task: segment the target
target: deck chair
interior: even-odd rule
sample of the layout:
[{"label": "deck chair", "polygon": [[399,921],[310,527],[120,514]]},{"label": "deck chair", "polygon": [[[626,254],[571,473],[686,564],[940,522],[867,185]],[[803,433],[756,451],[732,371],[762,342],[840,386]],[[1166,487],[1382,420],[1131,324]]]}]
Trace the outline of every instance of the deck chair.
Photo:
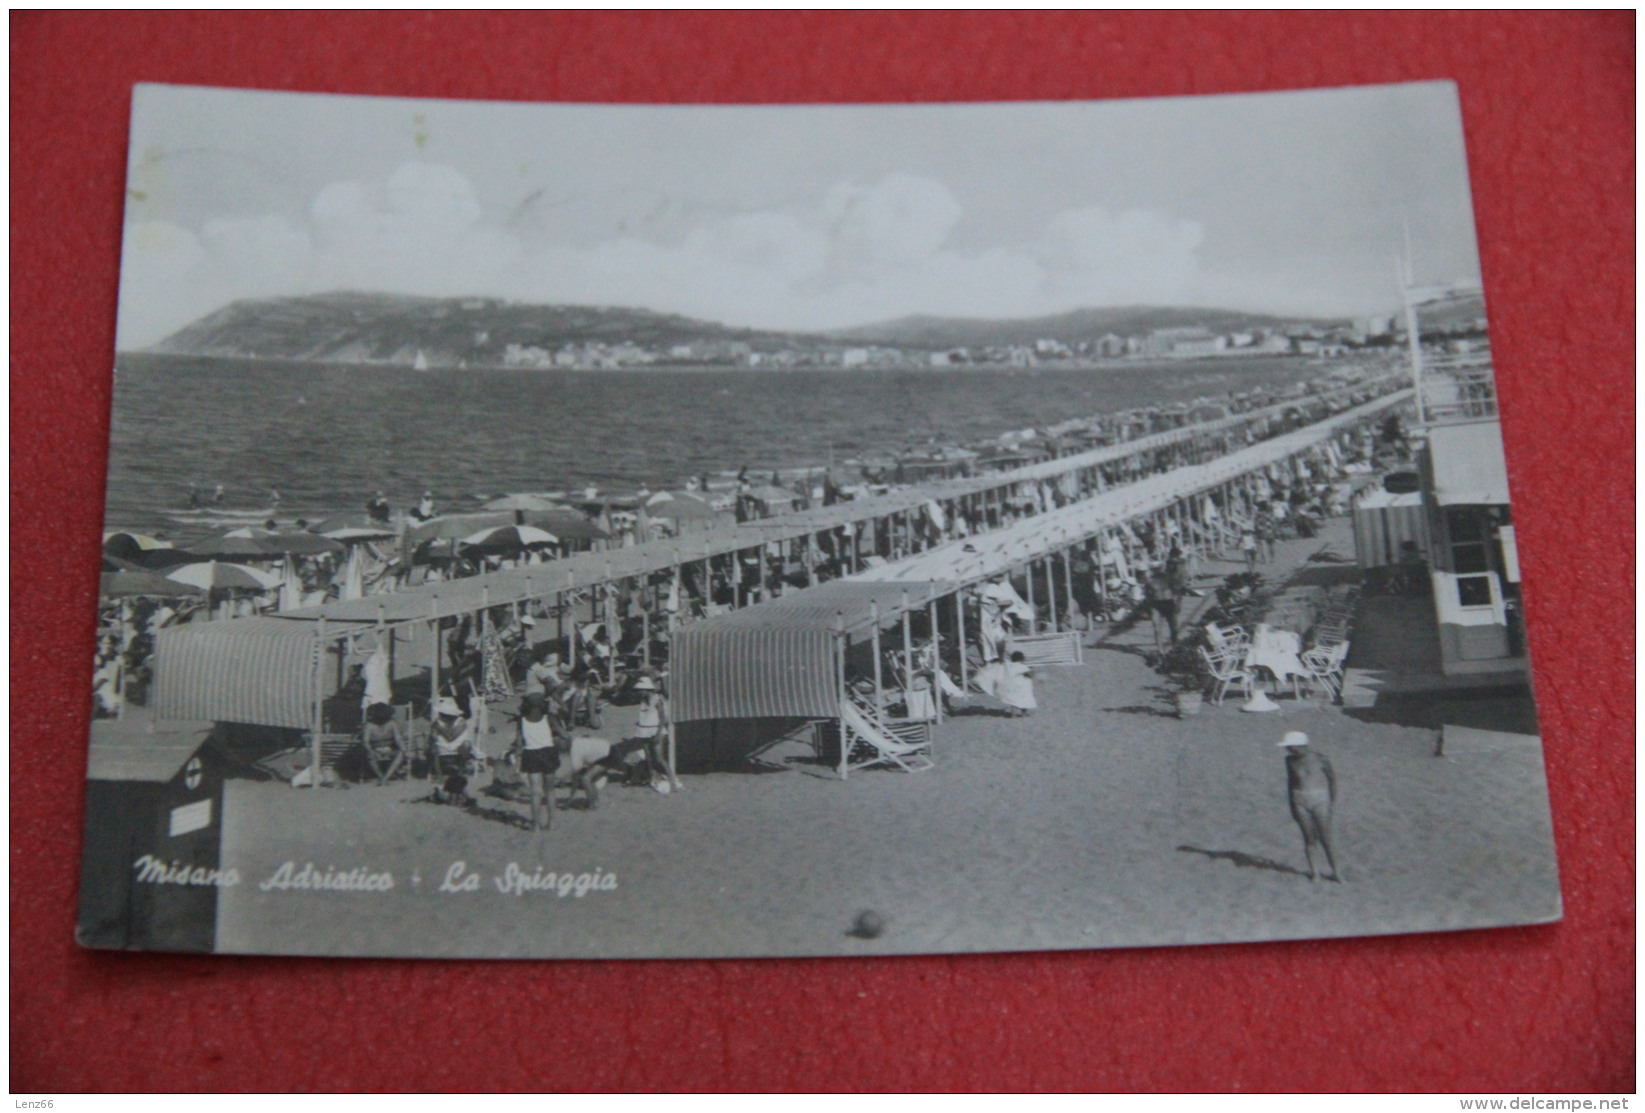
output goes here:
[{"label": "deck chair", "polygon": [[1229,688],[1239,688],[1248,699],[1254,691],[1252,674],[1243,666],[1242,652],[1213,653],[1201,646],[1198,651],[1207,663],[1216,683],[1214,702],[1221,707]]},{"label": "deck chair", "polygon": [[1343,667],[1350,644],[1346,640],[1329,645],[1317,645],[1301,654],[1300,659],[1307,672],[1306,682],[1312,687],[1316,683],[1322,683],[1333,699],[1340,697]]},{"label": "deck chair", "polygon": [[[885,764],[909,773],[924,771],[934,767],[929,741],[904,741],[897,738],[888,727],[872,718],[848,698],[840,703],[841,721],[844,731],[843,745],[847,756],[842,767],[842,780],[851,770]],[[854,761],[849,757],[854,743],[866,749],[869,756]]]}]

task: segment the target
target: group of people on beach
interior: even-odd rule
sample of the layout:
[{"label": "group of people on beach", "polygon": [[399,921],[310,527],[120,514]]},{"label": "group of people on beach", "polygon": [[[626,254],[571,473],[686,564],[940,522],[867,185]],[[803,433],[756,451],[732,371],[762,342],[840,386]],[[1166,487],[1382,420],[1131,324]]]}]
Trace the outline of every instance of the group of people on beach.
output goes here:
[{"label": "group of people on beach", "polygon": [[[534,830],[545,830],[551,825],[555,788],[568,787],[573,798],[581,791],[589,811],[599,808],[601,789],[614,778],[630,785],[649,786],[665,796],[681,787],[664,751],[669,729],[667,704],[658,679],[642,674],[631,687],[639,702],[633,726],[621,740],[595,734],[600,726],[586,682],[574,681],[560,668],[557,655],[547,654],[525,676],[524,690],[515,702],[513,741],[505,753],[494,758],[483,752],[479,709],[472,700],[466,707],[455,696],[443,695],[433,702],[423,744],[413,741],[409,722],[401,723],[388,702],[374,702],[365,707],[359,739],[370,774],[381,787],[400,775],[425,777],[436,785],[432,799],[439,803],[469,804],[471,779],[489,769],[500,792],[523,785]],[[509,715],[505,705],[489,709]]]}]

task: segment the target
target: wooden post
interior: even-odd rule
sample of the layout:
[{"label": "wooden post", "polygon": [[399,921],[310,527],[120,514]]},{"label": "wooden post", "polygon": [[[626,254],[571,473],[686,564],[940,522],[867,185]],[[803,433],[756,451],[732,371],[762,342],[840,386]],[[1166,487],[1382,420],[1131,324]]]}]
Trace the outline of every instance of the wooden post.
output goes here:
[{"label": "wooden post", "polygon": [[604,623],[607,640],[607,685],[615,685],[616,653],[618,642],[614,584],[609,578],[603,586],[604,598]]},{"label": "wooden post", "polygon": [[310,788],[317,788],[321,786],[322,768],[323,701],[321,678],[324,658],[326,651],[326,621],[323,606],[317,624],[314,652],[313,675],[313,713],[311,743]]},{"label": "wooden post", "polygon": [[1054,633],[1058,629],[1057,614],[1057,608],[1055,596],[1054,552],[1049,552],[1044,558],[1044,563],[1047,581],[1046,589],[1049,611],[1050,631]]},{"label": "wooden post", "polygon": [[388,670],[390,681],[390,689],[392,694],[393,683],[396,676],[397,664],[396,660],[397,634],[397,627],[389,629],[386,625],[386,617],[383,603],[379,603],[379,626],[387,629],[388,639]]},{"label": "wooden post", "polygon": [[910,605],[906,589],[901,596],[904,673],[905,699],[909,698],[914,676],[912,647],[911,642],[911,626]]},{"label": "wooden post", "polygon": [[943,693],[938,674],[942,670],[938,607],[937,598],[933,597],[929,603],[929,619],[931,631],[931,653],[932,671],[929,680],[931,687],[931,694],[934,701],[936,721],[940,725],[943,720]]},{"label": "wooden post", "polygon": [[[641,631],[641,657],[642,667],[649,670],[651,662],[650,651],[650,616],[651,604],[654,600],[655,591],[650,592],[652,599],[645,598],[646,590],[642,588],[642,605],[640,609]],[[647,583],[646,588],[652,586]],[[645,580],[650,580],[648,575]]]},{"label": "wooden post", "polygon": [[1027,601],[1031,614],[1029,622],[1029,635],[1032,636],[1037,633],[1037,608],[1034,587],[1034,570],[1032,558],[1025,562],[1027,594]]},{"label": "wooden post", "polygon": [[957,646],[959,654],[959,683],[963,692],[968,692],[968,646],[965,627],[964,600],[964,587],[956,588],[954,596],[955,605]]},{"label": "wooden post", "polygon": [[443,641],[440,632],[440,620],[438,604],[438,593],[431,593],[432,651],[431,690],[429,711],[431,724],[435,719],[433,707],[440,697],[440,682],[442,669]]},{"label": "wooden post", "polygon": [[876,717],[883,717],[883,686],[881,652],[881,641],[877,601],[870,601],[870,615],[872,624],[871,643],[873,658],[873,676],[875,693],[874,710]]},{"label": "wooden post", "polygon": [[1072,573],[1072,558],[1071,549],[1065,547],[1062,551],[1062,557],[1066,597],[1068,601],[1068,610],[1071,615],[1075,606],[1074,583]]},{"label": "wooden post", "polygon": [[845,666],[847,636],[844,631],[843,612],[837,612],[836,622],[838,627],[834,641],[840,705],[838,772],[842,780],[848,779],[848,763],[849,747],[847,727],[844,718],[844,707],[848,699]]}]

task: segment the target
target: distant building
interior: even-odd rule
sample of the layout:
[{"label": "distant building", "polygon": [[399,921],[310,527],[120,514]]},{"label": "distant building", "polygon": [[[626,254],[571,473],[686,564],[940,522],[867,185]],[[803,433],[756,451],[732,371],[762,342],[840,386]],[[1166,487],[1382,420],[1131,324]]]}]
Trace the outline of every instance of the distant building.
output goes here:
[{"label": "distant building", "polygon": [[1117,358],[1126,354],[1127,350],[1127,344],[1126,340],[1114,333],[1108,333],[1098,339],[1095,344],[1095,353],[1100,358]]},{"label": "distant building", "polygon": [[1178,340],[1172,347],[1170,354],[1182,358],[1192,358],[1216,355],[1226,350],[1228,346],[1228,337],[1218,335],[1209,337]]},{"label": "distant building", "polygon": [[1144,340],[1144,354],[1158,358],[1188,353],[1185,347],[1190,349],[1204,344],[1215,339],[1209,330],[1199,327],[1175,327],[1153,330]]}]

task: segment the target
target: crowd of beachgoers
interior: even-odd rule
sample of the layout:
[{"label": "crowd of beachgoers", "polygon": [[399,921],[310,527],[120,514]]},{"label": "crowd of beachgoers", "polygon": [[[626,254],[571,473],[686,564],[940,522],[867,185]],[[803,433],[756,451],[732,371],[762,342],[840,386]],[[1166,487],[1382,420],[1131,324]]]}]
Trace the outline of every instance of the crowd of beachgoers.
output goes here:
[{"label": "crowd of beachgoers", "polygon": [[[675,489],[608,492],[592,489],[512,493],[455,512],[438,505],[431,490],[400,511],[379,489],[359,509],[316,519],[281,519],[277,491],[264,520],[197,539],[170,540],[126,531],[106,533],[99,650],[94,682],[96,715],[114,715],[127,703],[142,705],[151,676],[155,631],[167,626],[207,618],[274,613],[554,559],[584,550],[616,547],[910,488],[923,481],[995,471],[1294,400],[1367,378],[1381,369],[1350,365],[1282,392],[1252,390],[1180,405],[1139,408],[1005,434],[987,443],[967,446],[924,445],[829,465],[742,469],[689,476]],[[683,572],[673,605],[681,617],[701,616],[839,576],[845,553],[823,545],[810,568],[749,568]],[[994,529],[1063,501],[1063,494],[1051,484],[1024,484],[1029,490],[983,514],[954,513],[929,526],[944,540]],[[1087,611],[1117,607],[1140,583],[1135,570],[1172,559],[1166,550],[1153,555],[1151,539],[1134,538],[1151,556],[1106,561],[1108,583],[1099,582]],[[1320,490],[1276,495],[1274,514],[1294,522],[1339,511],[1337,488],[1322,484]],[[664,636],[655,622],[646,635],[588,620],[587,646],[607,642],[610,654],[633,653],[635,640]],[[454,623],[451,677],[477,667],[477,654],[461,623]],[[225,496],[221,490],[189,493],[203,523]],[[579,666],[598,653],[571,653]]]}]

